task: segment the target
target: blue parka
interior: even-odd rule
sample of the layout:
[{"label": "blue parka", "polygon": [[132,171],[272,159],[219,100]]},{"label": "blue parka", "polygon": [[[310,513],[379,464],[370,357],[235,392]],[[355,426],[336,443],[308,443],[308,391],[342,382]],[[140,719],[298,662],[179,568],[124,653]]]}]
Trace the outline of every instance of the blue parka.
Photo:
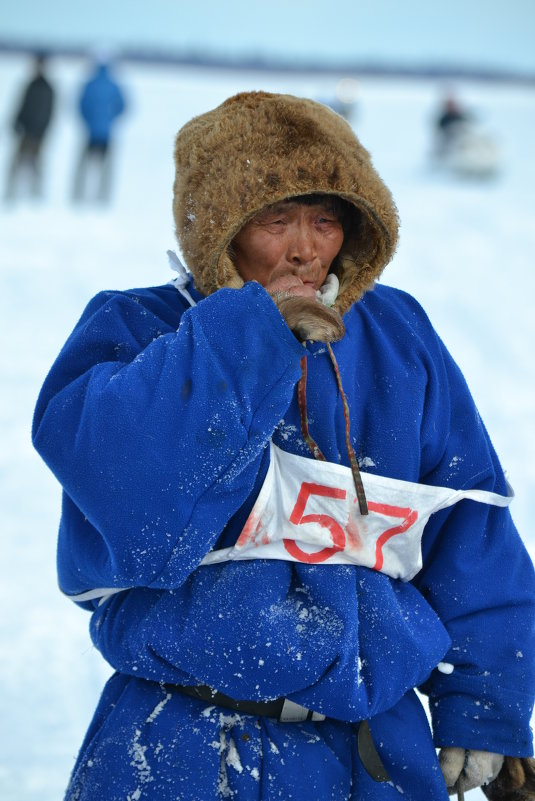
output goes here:
[{"label": "blue parka", "polygon": [[109,141],[115,121],[123,112],[125,108],[124,95],[116,81],[112,78],[106,65],[102,64],[97,67],[95,73],[83,88],[79,103],[80,112],[88,130],[90,142],[105,144]]},{"label": "blue parka", "polygon": [[[66,796],[69,801],[261,799],[446,801],[448,797],[434,748],[451,745],[522,756],[533,753],[529,724],[533,705],[535,584],[532,563],[506,509],[465,500],[430,517],[422,540],[423,567],[411,582],[403,582],[365,567],[265,560],[198,566],[208,550],[232,545],[239,536],[267,472],[270,439],[285,451],[313,458],[302,437],[296,391],[303,354],[308,364],[307,400],[310,432],[329,461],[348,465],[342,403],[324,344],[299,344],[263,287],[253,281],[240,289],[221,289],[205,298],[188,286],[197,303],[192,309],[172,284],[123,292],[103,292],[91,301],[46,379],[36,407],[33,442],[64,488],[58,551],[59,583],[72,598],[97,588],[124,589],[103,600],[78,601],[91,612],[92,641],[117,672],[109,681],[83,744]],[[351,440],[363,470],[384,476],[432,485],[508,493],[503,473],[463,377],[417,302],[401,291],[378,284],[344,315],[346,335],[333,346],[350,410]],[[173,689],[174,684],[207,684],[235,698],[260,700],[284,696],[328,716],[324,722],[286,723],[243,715],[188,697]],[[392,781],[377,783],[364,770],[355,747],[359,720],[368,719],[375,744]],[[430,724],[414,688],[429,696]],[[454,666],[449,674],[436,669],[441,661]]]}]

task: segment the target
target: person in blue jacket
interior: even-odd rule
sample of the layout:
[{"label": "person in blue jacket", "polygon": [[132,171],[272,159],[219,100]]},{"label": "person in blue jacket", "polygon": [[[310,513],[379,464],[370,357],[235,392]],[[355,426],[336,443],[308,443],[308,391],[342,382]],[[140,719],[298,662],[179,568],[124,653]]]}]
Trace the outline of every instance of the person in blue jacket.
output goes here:
[{"label": "person in blue jacket", "polygon": [[[112,75],[109,66],[104,59],[99,59],[89,80],[83,85],[79,101],[79,110],[86,132],[86,140],[82,148],[75,171],[73,191],[73,199],[77,202],[93,195],[100,201],[109,200],[111,189],[111,165],[113,136],[117,120],[125,109],[125,100],[123,91]],[[90,183],[95,184],[96,192],[91,191]]]},{"label": "person in blue jacket", "polygon": [[[240,94],[184,125],[176,138],[173,210],[177,235],[188,271],[170,254],[179,277],[163,286],[100,293],[90,302],[47,377],[34,412],[33,442],[65,490],[57,550],[60,589],[91,614],[91,640],[116,671],[107,683],[83,743],[66,794],[67,801],[180,800],[438,801],[482,784],[490,798],[507,798],[512,784],[528,799],[533,778],[531,720],[534,696],[535,581],[532,563],[509,514],[510,489],[462,375],[419,304],[406,293],[376,282],[395,250],[399,223],[393,199],[349,125],[326,106],[291,96],[253,92]],[[428,695],[430,722],[420,699]]]}]

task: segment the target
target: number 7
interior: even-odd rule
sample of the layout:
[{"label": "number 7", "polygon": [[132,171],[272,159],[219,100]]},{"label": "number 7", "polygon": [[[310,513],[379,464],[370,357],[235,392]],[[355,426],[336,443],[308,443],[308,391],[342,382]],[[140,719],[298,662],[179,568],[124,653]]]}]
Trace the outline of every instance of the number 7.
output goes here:
[{"label": "number 7", "polygon": [[376,561],[373,569],[379,571],[382,569],[384,560],[383,549],[384,544],[392,537],[408,530],[418,518],[418,511],[408,508],[402,508],[373,502],[369,502],[368,507],[370,511],[374,511],[388,516],[402,518],[403,522],[399,525],[385,530],[378,538],[376,544]]}]

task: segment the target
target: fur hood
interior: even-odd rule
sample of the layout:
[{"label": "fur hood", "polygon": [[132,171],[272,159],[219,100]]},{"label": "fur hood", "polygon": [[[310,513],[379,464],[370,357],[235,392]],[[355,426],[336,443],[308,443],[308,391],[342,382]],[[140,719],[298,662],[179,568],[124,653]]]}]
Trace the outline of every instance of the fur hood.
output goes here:
[{"label": "fur hood", "polygon": [[341,251],[332,267],[340,279],[340,292],[334,307],[342,314],[372,285],[394,253],[398,232],[397,211],[390,193],[373,167],[369,155],[344,119],[320,103],[287,95],[251,92],[233,96],[213,110],[192,119],[178,133],[175,146],[176,171],[173,206],[176,233],[184,258],[198,289],[207,295],[224,286],[238,288],[244,284],[228,254],[228,247],[239,230],[264,207],[290,197],[317,193],[337,195],[355,208]]}]

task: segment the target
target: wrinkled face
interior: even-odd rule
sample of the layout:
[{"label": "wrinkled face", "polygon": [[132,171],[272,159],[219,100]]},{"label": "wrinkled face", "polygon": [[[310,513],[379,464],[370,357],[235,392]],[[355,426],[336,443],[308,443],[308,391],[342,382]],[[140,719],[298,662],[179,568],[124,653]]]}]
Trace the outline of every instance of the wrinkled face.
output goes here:
[{"label": "wrinkled face", "polygon": [[315,297],[315,292],[323,283],[331,265],[341,248],[344,236],[341,220],[330,208],[330,204],[319,202],[312,205],[302,203],[297,200],[280,202],[264,209],[244,226],[232,242],[232,259],[243,281],[257,281],[269,291],[286,291],[304,296]]}]

